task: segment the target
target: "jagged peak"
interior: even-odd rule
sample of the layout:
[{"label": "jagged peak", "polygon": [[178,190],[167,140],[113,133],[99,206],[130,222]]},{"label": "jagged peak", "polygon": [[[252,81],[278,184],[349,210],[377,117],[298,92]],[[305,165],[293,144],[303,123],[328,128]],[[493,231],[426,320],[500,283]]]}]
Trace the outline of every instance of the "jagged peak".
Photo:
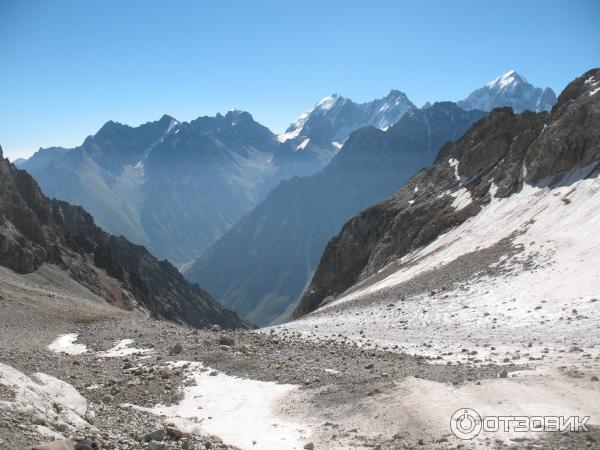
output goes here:
[{"label": "jagged peak", "polygon": [[487,87],[492,88],[506,88],[512,85],[522,83],[529,84],[527,80],[522,76],[517,73],[513,68],[511,70],[498,77],[491,81],[486,84]]}]

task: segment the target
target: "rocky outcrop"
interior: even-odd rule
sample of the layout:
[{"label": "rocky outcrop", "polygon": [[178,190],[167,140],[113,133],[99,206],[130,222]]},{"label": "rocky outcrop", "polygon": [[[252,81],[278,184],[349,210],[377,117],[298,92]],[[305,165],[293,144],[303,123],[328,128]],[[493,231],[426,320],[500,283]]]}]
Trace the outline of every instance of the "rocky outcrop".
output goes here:
[{"label": "rocky outcrop", "polygon": [[218,324],[227,328],[248,327],[236,314],[223,307],[196,285],[188,283],[172,265],[165,261],[159,261],[143,247],[132,244],[124,238],[111,235],[101,230],[85,210],[62,201],[46,199],[35,181],[27,172],[17,169],[4,158],[0,149],[0,264],[19,273],[32,273],[44,263],[56,264],[78,282],[116,306],[129,309],[139,307],[146,309],[154,316],[197,327]]},{"label": "rocky outcrop", "polygon": [[600,159],[600,69],[593,69],[569,84],[559,97],[551,112],[514,114],[510,108],[496,109],[476,124],[459,141],[444,146],[437,155],[433,165],[417,174],[387,200],[364,211],[346,223],[339,234],[330,240],[310,284],[294,312],[294,317],[299,317],[310,312],[409,252],[429,243],[446,231],[478,213],[483,205],[488,203],[492,194],[496,197],[507,197],[519,190],[525,184],[550,184],[566,171],[581,168],[584,177],[597,173]]}]

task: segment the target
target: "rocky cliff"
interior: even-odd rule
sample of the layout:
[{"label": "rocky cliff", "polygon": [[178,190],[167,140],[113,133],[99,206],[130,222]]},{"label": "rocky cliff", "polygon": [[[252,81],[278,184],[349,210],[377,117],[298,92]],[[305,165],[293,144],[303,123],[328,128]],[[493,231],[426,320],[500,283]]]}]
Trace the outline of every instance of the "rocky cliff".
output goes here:
[{"label": "rocky cliff", "polygon": [[4,158],[0,148],[0,264],[19,273],[32,273],[44,263],[57,265],[74,279],[115,306],[128,309],[142,307],[154,316],[197,327],[215,324],[230,328],[248,327],[235,313],[227,310],[196,285],[188,283],[172,265],[165,261],[159,261],[143,247],[132,244],[124,238],[110,235],[96,226],[91,216],[83,209],[65,202],[46,198],[33,178],[26,172],[18,169]]}]

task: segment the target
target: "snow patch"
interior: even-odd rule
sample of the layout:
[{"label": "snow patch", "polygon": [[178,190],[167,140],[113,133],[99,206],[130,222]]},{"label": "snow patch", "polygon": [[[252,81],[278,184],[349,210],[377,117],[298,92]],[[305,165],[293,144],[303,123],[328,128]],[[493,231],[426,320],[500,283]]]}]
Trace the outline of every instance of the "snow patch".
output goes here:
[{"label": "snow patch", "polygon": [[48,349],[54,352],[59,353],[64,353],[72,355],[77,355],[85,353],[88,351],[86,345],[82,344],[75,344],[78,338],[78,334],[73,333],[69,334],[62,335],[55,339],[52,343],[48,345]]},{"label": "snow patch", "polygon": [[221,373],[211,376],[211,370],[196,362],[191,362],[188,368],[188,378],[183,390],[183,398],[178,404],[170,406],[158,405],[152,409],[130,405],[124,405],[165,417],[171,423],[186,432],[218,435],[223,441],[241,448],[248,448],[260,450],[283,449],[302,449],[308,437],[303,425],[285,420],[278,415],[276,410],[281,400],[298,389],[296,385],[286,385],[233,377]]},{"label": "snow patch", "polygon": [[[600,242],[594,237],[600,233],[600,223],[597,206],[600,202],[600,178],[591,179],[580,179],[572,184],[554,188],[525,185],[521,191],[507,198],[494,198],[481,212],[453,230],[439,236],[434,242],[403,257],[400,261],[404,263],[418,260],[418,264],[404,264],[402,268],[385,279],[359,291],[343,297],[324,307],[404,282],[421,272],[446,264],[463,255],[493,245],[517,231],[523,232],[516,240],[534,253],[538,251],[542,243],[557,248],[553,258],[561,268],[560,272],[571,272],[574,267],[581,267],[583,271],[577,270],[579,276],[585,276],[587,283],[582,280],[570,290],[565,287],[579,277],[569,276],[564,279],[558,275],[554,277],[559,284],[564,283],[563,287],[553,286],[558,289],[547,293],[552,297],[563,295],[572,295],[576,292],[587,291],[593,285],[600,291],[600,275],[593,268],[597,265],[590,259],[595,252],[600,255]],[[523,286],[523,292],[529,292],[528,286]],[[587,264],[581,264],[585,260],[589,260]]]},{"label": "snow patch", "polygon": [[[88,410],[87,401],[73,386],[63,381],[43,373],[35,373],[29,376],[8,365],[0,363],[0,384],[10,388],[14,391],[15,399],[10,401],[0,400],[0,409],[13,411],[30,417],[35,416],[41,416],[51,426],[66,424],[69,430],[86,428],[91,426],[84,418]],[[48,434],[56,434],[49,427],[39,426],[39,431]]]},{"label": "snow patch", "polygon": [[463,209],[467,206],[472,203],[472,198],[470,192],[465,188],[461,188],[455,192],[450,194],[454,199],[452,206],[458,211]]},{"label": "snow patch", "polygon": [[310,140],[311,139],[307,138],[303,140],[302,143],[297,146],[297,150],[304,150],[307,146],[309,144]]},{"label": "snow patch", "polygon": [[448,163],[453,169],[454,167],[454,173],[456,180],[460,181],[460,177],[458,173],[458,166],[459,162],[458,160],[454,158],[450,158],[448,161]]},{"label": "snow patch", "polygon": [[131,355],[140,355],[154,352],[152,349],[143,349],[131,347],[134,341],[133,339],[123,339],[117,343],[114,347],[106,351],[97,353],[98,356],[106,358],[123,357]]}]

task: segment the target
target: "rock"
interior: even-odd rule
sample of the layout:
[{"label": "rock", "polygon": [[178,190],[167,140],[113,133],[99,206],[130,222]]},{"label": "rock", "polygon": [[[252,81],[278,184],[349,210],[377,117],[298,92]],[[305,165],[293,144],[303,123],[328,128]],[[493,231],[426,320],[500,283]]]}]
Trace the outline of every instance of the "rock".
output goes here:
[{"label": "rock", "polygon": [[174,427],[166,427],[166,432],[168,436],[175,440],[179,440],[185,438],[191,438],[191,435],[180,430]]},{"label": "rock", "polygon": [[508,372],[505,368],[499,375],[500,378],[507,378],[508,376]]},{"label": "rock", "polygon": [[165,429],[159,429],[144,435],[143,440],[147,442],[154,441],[162,441],[165,437],[166,433]]},{"label": "rock", "polygon": [[308,442],[310,443],[305,444],[303,448],[305,450],[314,450],[315,448],[314,444],[312,442]]},{"label": "rock", "polygon": [[210,376],[217,376],[218,374],[218,372],[214,370],[210,372],[209,375]]},{"label": "rock", "polygon": [[161,378],[162,379],[166,379],[170,378],[171,374],[171,370],[167,368],[162,368],[159,370],[159,374]]},{"label": "rock", "polygon": [[52,442],[47,443],[34,446],[35,447],[30,447],[24,450],[74,450],[74,441],[71,439],[67,439],[65,440],[59,440]]},{"label": "rock", "polygon": [[374,364],[370,363],[371,364],[366,365],[364,368],[368,370],[371,369],[375,368],[374,367]]},{"label": "rock", "polygon": [[46,418],[38,413],[31,418],[31,423],[35,425],[40,425],[45,426],[47,423]]},{"label": "rock", "polygon": [[597,382],[599,381],[599,377],[594,375],[594,376],[591,377],[591,381]]},{"label": "rock", "polygon": [[159,442],[151,441],[148,448],[151,450],[167,450],[168,448],[167,446]]},{"label": "rock", "polygon": [[220,335],[218,341],[220,345],[231,346],[235,346],[235,338],[231,337],[233,336],[224,335]]},{"label": "rock", "polygon": [[74,450],[94,450],[94,448],[97,448],[97,444],[86,440],[82,440],[75,444]]},{"label": "rock", "polygon": [[171,355],[175,355],[180,353],[183,351],[183,347],[181,343],[177,342],[170,348],[169,354]]},{"label": "rock", "polygon": [[242,344],[238,346],[238,350],[242,353],[247,355],[248,354],[250,353],[250,349],[247,345],[243,344]]}]

